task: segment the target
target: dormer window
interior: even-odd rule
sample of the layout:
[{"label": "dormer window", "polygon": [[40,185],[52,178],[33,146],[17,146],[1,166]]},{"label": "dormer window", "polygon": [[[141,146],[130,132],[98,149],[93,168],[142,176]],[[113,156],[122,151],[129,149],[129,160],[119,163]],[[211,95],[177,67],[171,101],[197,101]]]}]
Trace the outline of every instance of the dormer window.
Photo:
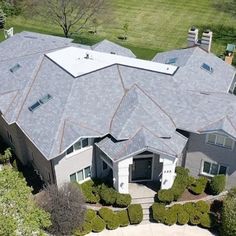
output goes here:
[{"label": "dormer window", "polygon": [[67,155],[76,151],[92,145],[93,143],[93,139],[91,138],[82,138],[70,147],[67,149],[66,154]]},{"label": "dormer window", "polygon": [[211,134],[207,134],[206,138],[206,142],[209,144],[211,144],[222,147],[230,149],[233,149],[234,145],[234,140],[233,140],[227,136],[219,134],[213,133],[209,133]]}]

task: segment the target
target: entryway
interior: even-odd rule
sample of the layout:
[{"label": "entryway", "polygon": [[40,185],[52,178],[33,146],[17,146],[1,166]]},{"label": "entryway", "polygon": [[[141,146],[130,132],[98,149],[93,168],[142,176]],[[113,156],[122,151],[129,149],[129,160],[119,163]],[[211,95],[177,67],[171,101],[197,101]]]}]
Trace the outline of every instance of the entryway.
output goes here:
[{"label": "entryway", "polygon": [[133,163],[131,166],[131,172],[130,170],[131,176],[131,182],[135,182],[142,181],[152,180],[152,167],[153,157],[138,157],[140,158],[135,158],[133,159]]}]

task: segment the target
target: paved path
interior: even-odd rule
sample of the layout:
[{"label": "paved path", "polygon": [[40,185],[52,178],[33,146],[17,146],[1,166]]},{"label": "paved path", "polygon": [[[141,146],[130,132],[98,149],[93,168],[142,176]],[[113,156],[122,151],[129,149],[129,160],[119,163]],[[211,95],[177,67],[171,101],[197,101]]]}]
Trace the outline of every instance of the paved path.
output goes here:
[{"label": "paved path", "polygon": [[161,224],[153,223],[149,223],[151,224],[143,224],[135,226],[130,226],[111,231],[107,230],[105,230],[100,233],[90,233],[89,236],[216,236],[207,230],[200,228],[196,226],[188,226],[190,225],[178,226],[179,225],[168,226]]}]

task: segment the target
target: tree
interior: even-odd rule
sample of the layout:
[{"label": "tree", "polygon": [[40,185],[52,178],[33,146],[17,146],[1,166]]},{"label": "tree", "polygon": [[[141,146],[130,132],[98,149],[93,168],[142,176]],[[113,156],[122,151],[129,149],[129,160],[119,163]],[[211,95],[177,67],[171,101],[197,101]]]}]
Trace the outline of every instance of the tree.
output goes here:
[{"label": "tree", "polygon": [[32,235],[43,235],[43,229],[49,227],[51,224],[50,219],[50,215],[43,210],[37,206],[33,199],[31,192],[31,188],[27,186],[26,181],[19,177],[18,173],[8,166],[5,166],[0,172],[0,235],[12,236],[17,235],[31,236]]},{"label": "tree", "polygon": [[26,5],[26,9],[30,9],[31,13],[33,8],[36,12],[36,13],[47,20],[50,20],[52,23],[57,25],[63,30],[65,37],[69,37],[72,31],[75,32],[79,32],[87,23],[93,17],[101,11],[104,6],[104,0],[32,0],[28,0]]},{"label": "tree", "polygon": [[85,204],[83,196],[79,188],[76,184],[67,183],[63,185],[63,186],[59,188],[55,185],[48,185],[42,193],[42,197],[38,201],[39,205],[44,209],[51,214],[52,225],[49,229],[49,232],[56,235],[70,235],[74,230],[78,228],[82,225],[84,221],[84,217],[85,209],[84,204]]},{"label": "tree", "polygon": [[231,191],[223,202],[222,219],[221,231],[221,235],[226,236],[235,236],[236,234],[236,191],[234,190],[232,191]]}]

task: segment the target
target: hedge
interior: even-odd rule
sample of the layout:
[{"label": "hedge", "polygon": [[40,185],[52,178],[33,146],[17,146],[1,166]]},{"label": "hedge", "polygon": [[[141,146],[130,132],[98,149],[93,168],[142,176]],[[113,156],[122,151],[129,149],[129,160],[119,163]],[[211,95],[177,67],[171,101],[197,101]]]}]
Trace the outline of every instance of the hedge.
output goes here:
[{"label": "hedge", "polygon": [[157,195],[158,197],[158,199],[159,201],[167,204],[172,202],[174,199],[174,195],[172,190],[170,189],[162,189],[164,190],[159,190]]},{"label": "hedge", "polygon": [[117,193],[113,188],[109,188],[104,186],[102,186],[99,192],[100,197],[101,199],[101,203],[105,205],[114,205],[116,201],[117,197]]},{"label": "hedge", "polygon": [[151,208],[152,210],[152,215],[154,220],[159,223],[163,223],[165,222],[165,218],[166,210],[164,205],[159,203],[154,203]]},{"label": "hedge", "polygon": [[189,221],[191,225],[196,225],[200,224],[200,221],[202,213],[196,210],[195,210],[189,214]]},{"label": "hedge", "polygon": [[213,227],[215,224],[214,216],[212,214],[208,213],[205,213],[201,215],[200,221],[200,225],[204,228],[208,228],[208,229]]},{"label": "hedge", "polygon": [[132,204],[127,208],[128,212],[128,213],[130,224],[137,224],[141,223],[141,222],[143,219],[143,211],[141,205],[142,204]]},{"label": "hedge", "polygon": [[91,209],[87,209],[85,213],[85,217],[84,217],[86,222],[92,223],[91,222],[96,216],[96,211]]},{"label": "hedge", "polygon": [[110,209],[105,207],[101,208],[98,212],[99,216],[105,221],[107,229],[112,230],[116,229],[118,228],[120,224],[119,222],[119,218],[117,214]]},{"label": "hedge", "polygon": [[100,232],[104,230],[106,226],[106,224],[104,220],[99,216],[97,216],[92,220],[91,225],[93,233],[94,232]]},{"label": "hedge", "polygon": [[167,225],[169,225],[169,226],[177,223],[177,212],[170,208],[171,209],[166,210],[165,217],[165,221],[163,222]]},{"label": "hedge", "polygon": [[186,202],[183,206],[184,210],[189,214],[195,211],[195,203],[189,202],[187,204]]},{"label": "hedge", "polygon": [[195,205],[196,209],[202,213],[208,213],[210,210],[210,205],[204,201],[202,200],[195,203]]},{"label": "hedge", "polygon": [[117,196],[115,204],[117,207],[122,207],[120,208],[124,207],[128,207],[131,203],[131,201],[132,199],[130,194],[122,194],[118,193]]},{"label": "hedge", "polygon": [[124,227],[129,225],[129,220],[127,210],[123,210],[119,211],[115,214],[117,214],[119,219],[120,227]]},{"label": "hedge", "polygon": [[178,212],[177,219],[177,223],[180,225],[184,225],[188,223],[189,221],[189,215],[186,211],[182,210],[183,211]]},{"label": "hedge", "polygon": [[209,184],[209,191],[212,193],[210,194],[216,195],[220,194],[223,190],[224,191],[226,183],[226,176],[224,175],[218,175],[214,176],[211,180]]},{"label": "hedge", "polygon": [[78,236],[83,236],[90,233],[92,230],[92,228],[91,223],[87,222],[84,222],[79,229],[75,230],[75,233],[74,231],[73,235]]},{"label": "hedge", "polygon": [[189,188],[189,190],[193,193],[197,195],[201,194],[205,191],[206,187],[208,181],[207,178],[203,177],[201,177],[197,179],[196,180]]},{"label": "hedge", "polygon": [[85,182],[80,185],[80,188],[85,198],[85,201],[88,203],[95,204],[99,202],[100,198],[97,192],[95,191],[94,190],[94,186],[93,188],[94,182],[91,180],[89,180]]}]

